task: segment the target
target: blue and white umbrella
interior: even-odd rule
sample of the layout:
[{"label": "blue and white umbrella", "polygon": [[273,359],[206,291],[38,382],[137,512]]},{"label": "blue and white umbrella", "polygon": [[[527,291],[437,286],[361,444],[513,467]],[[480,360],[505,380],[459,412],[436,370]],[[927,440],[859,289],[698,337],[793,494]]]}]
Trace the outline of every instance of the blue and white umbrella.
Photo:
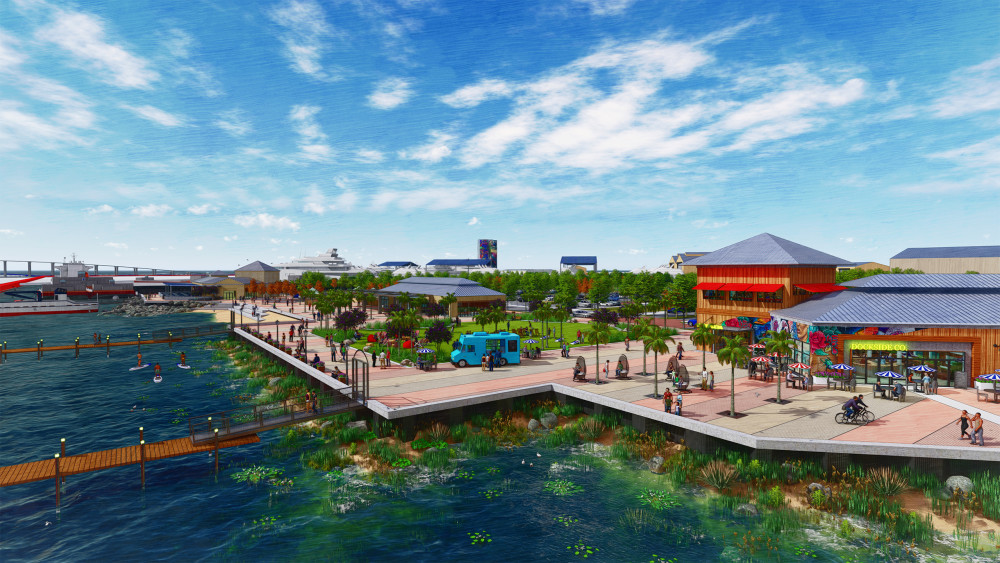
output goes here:
[{"label": "blue and white umbrella", "polygon": [[909,367],[908,369],[912,371],[919,372],[934,372],[937,370],[927,365],[918,365],[920,366]]},{"label": "blue and white umbrella", "polygon": [[891,371],[882,371],[875,374],[878,377],[885,377],[889,378],[896,379],[904,378],[905,376],[895,372]]},{"label": "blue and white umbrella", "polygon": [[997,382],[995,381],[1000,381],[1000,374],[996,373],[991,373],[989,374],[978,376],[977,380],[978,379],[987,380]]},{"label": "blue and white umbrella", "polygon": [[422,348],[417,350],[417,353],[422,354],[436,353],[435,352],[435,350],[427,348]]},{"label": "blue and white umbrella", "polygon": [[533,344],[538,343],[538,341],[534,339],[528,339],[524,341],[524,343],[529,344]]},{"label": "blue and white umbrella", "polygon": [[841,363],[839,364],[835,364],[830,366],[830,369],[837,370],[841,371],[848,370],[852,371],[856,369],[851,366],[846,364]]},{"label": "blue and white umbrella", "polygon": [[575,345],[580,343],[580,341],[579,340],[575,340],[570,343],[573,345]]}]

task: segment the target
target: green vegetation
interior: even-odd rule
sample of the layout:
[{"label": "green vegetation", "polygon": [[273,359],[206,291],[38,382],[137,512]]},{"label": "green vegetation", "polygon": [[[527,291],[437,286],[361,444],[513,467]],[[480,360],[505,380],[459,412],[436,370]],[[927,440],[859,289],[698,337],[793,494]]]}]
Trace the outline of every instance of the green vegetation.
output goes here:
[{"label": "green vegetation", "polygon": [[564,479],[558,479],[551,481],[546,481],[543,490],[551,493],[557,496],[570,496],[578,493],[583,492],[583,488],[568,480]]}]

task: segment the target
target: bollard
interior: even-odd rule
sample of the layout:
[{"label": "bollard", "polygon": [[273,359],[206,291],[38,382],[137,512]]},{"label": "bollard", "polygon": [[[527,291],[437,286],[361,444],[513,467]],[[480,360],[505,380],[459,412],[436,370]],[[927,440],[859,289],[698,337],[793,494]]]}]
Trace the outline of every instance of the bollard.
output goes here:
[{"label": "bollard", "polygon": [[140,459],[141,485],[144,489],[145,485],[145,441],[140,439]]},{"label": "bollard", "polygon": [[110,357],[110,335],[107,335],[106,340],[106,353],[107,357]]},{"label": "bollard", "polygon": [[54,458],[55,466],[55,484],[56,500],[57,508],[60,504],[60,454],[55,454]]},{"label": "bollard", "polygon": [[75,341],[75,357],[78,358],[79,356],[79,343],[80,339],[78,336]]},{"label": "bollard", "polygon": [[41,340],[40,340],[36,342],[36,344],[37,360],[41,360],[42,356],[41,347]]},{"label": "bollard", "polygon": [[[61,438],[60,443],[61,451],[60,453],[61,457],[65,457],[66,453],[66,440],[65,438]],[[61,479],[63,483],[64,481],[65,483],[65,476]]]},{"label": "bollard", "polygon": [[170,331],[168,331],[168,344],[170,349],[172,349],[172,343],[173,345],[172,336],[172,332]]},{"label": "bollard", "polygon": [[141,333],[137,333],[137,353],[141,353]]},{"label": "bollard", "polygon": [[214,431],[215,443],[214,441],[215,465],[215,471],[217,475],[219,468],[219,429],[215,429]]}]

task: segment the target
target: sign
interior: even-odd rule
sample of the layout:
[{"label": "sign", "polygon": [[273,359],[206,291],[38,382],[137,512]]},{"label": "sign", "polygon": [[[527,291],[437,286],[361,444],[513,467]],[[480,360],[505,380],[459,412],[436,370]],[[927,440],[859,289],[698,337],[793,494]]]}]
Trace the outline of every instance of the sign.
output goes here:
[{"label": "sign", "polygon": [[908,342],[900,341],[866,340],[850,340],[849,347],[853,350],[897,351],[906,351],[909,349]]},{"label": "sign", "polygon": [[707,326],[711,329],[716,330],[721,330],[724,328],[723,325],[719,324],[710,324]]},{"label": "sign", "polygon": [[729,319],[724,322],[725,326],[731,328],[736,328],[745,330],[750,328],[751,324],[749,321],[733,318],[735,319]]}]

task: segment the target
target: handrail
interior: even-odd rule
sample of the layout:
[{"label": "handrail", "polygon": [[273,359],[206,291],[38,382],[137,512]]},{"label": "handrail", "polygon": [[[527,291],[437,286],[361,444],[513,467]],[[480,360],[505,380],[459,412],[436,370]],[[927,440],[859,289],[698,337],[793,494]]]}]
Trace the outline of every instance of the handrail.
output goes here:
[{"label": "handrail", "polygon": [[250,405],[203,415],[189,417],[189,431],[192,441],[197,441],[199,435],[206,437],[212,436],[217,428],[220,439],[234,433],[256,432],[280,418],[289,417],[283,424],[292,424],[299,420],[309,419],[321,416],[332,407],[338,407],[357,402],[349,395],[336,392],[331,394],[325,394],[317,398],[317,413],[311,413],[310,406],[303,398],[286,399],[282,401],[260,405]]}]

